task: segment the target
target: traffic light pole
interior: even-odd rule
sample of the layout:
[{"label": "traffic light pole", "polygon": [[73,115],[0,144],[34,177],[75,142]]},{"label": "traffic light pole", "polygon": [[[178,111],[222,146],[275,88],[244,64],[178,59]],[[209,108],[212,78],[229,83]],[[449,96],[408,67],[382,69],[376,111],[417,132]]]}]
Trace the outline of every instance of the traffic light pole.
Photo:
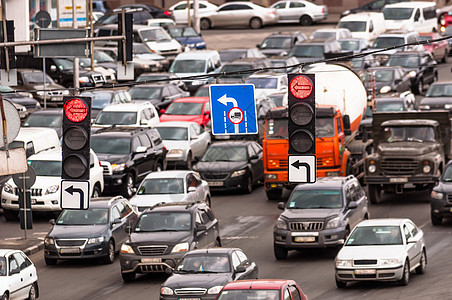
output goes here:
[{"label": "traffic light pole", "polygon": [[[74,75],[73,77],[74,95],[78,95],[80,85],[79,80],[79,67],[80,69],[79,63],[79,59],[78,57],[74,57],[73,62]],[[76,1],[72,0],[72,28],[76,29],[77,27],[77,23],[76,25],[77,20],[76,15]]]}]

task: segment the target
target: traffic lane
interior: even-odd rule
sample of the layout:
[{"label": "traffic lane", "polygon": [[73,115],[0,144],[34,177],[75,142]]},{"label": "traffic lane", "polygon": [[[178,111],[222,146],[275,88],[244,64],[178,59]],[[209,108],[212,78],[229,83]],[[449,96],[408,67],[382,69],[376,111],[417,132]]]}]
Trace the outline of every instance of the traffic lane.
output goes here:
[{"label": "traffic lane", "polygon": [[[36,238],[43,239],[52,226],[48,223],[51,218],[48,214],[42,213],[33,213],[33,218],[32,223],[33,229],[27,229],[27,238]],[[3,212],[0,208],[0,239],[4,239],[25,238],[25,231],[20,229],[20,224],[19,220],[15,221],[6,221],[3,215]]]}]

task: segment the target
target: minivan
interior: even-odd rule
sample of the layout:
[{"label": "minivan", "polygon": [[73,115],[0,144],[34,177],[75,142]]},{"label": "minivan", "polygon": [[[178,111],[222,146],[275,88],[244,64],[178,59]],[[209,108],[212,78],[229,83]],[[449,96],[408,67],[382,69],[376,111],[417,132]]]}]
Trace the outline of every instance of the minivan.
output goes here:
[{"label": "minivan", "polygon": [[346,28],[350,30],[353,38],[361,38],[366,40],[371,41],[375,40],[377,36],[385,31],[385,21],[384,17],[382,13],[374,12],[360,12],[362,13],[351,14],[344,17],[339,20],[338,28]]},{"label": "minivan", "polygon": [[386,29],[389,30],[401,29],[412,30],[419,32],[433,32],[437,31],[437,27],[436,6],[435,2],[419,2],[406,2],[388,5],[384,7],[382,12],[384,16],[385,20]]}]

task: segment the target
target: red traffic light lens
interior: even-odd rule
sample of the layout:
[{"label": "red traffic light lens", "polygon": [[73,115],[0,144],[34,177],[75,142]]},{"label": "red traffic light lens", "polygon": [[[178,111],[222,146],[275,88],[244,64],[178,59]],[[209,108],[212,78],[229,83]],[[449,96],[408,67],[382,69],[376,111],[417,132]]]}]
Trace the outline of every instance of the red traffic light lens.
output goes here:
[{"label": "red traffic light lens", "polygon": [[302,76],[301,75],[292,79],[290,83],[290,91],[293,96],[297,98],[302,99],[306,98],[311,95],[311,94],[313,90],[313,85],[311,81],[308,77]]},{"label": "red traffic light lens", "polygon": [[70,121],[75,122],[80,122],[84,120],[87,116],[89,111],[89,109],[86,103],[82,100],[77,98],[73,98],[73,99],[68,100],[65,104],[63,109],[66,116]]}]

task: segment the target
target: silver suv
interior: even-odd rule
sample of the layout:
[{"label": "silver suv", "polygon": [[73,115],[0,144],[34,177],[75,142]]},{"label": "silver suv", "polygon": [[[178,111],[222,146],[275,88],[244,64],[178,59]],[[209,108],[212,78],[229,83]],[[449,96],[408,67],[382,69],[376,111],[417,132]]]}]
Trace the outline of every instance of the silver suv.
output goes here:
[{"label": "silver suv", "polygon": [[304,248],[319,248],[336,247],[342,245],[353,228],[361,221],[369,218],[368,201],[364,191],[355,177],[351,175],[346,177],[332,177],[320,178],[315,184],[300,184],[293,191],[287,203],[280,202],[277,207],[284,210],[279,217],[274,228],[274,253],[277,260],[288,258],[288,250],[298,250]]}]

